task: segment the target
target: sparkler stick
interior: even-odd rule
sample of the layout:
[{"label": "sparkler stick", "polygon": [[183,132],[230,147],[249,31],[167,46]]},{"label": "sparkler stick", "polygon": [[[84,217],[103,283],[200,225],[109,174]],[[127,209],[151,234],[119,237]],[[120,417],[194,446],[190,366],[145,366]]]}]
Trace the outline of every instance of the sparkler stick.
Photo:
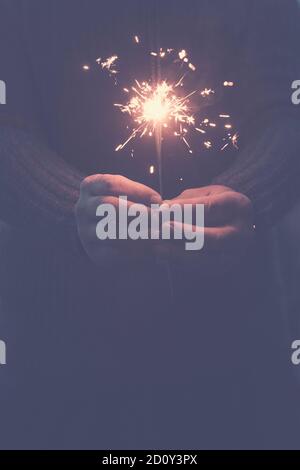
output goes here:
[{"label": "sparkler stick", "polygon": [[157,126],[155,138],[158,168],[159,182],[159,192],[163,200],[163,171],[162,150],[162,128],[161,124]]}]

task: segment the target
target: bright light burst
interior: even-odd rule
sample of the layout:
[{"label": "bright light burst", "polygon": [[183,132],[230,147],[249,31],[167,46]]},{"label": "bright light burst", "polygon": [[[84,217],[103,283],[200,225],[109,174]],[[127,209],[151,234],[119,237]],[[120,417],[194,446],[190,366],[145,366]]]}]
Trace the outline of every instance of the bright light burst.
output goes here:
[{"label": "bright light burst", "polygon": [[[217,114],[213,121],[209,117],[199,118],[199,111],[204,111],[204,100],[207,100],[216,93],[212,88],[196,89],[188,89],[186,82],[189,75],[196,73],[197,68],[190,60],[188,52],[184,49],[177,51],[171,48],[165,49],[160,48],[156,51],[146,51],[159,66],[161,61],[170,61],[169,67],[175,65],[178,78],[173,82],[165,78],[159,80],[147,79],[141,82],[133,79],[132,85],[123,87],[123,91],[127,98],[121,103],[114,104],[121,112],[129,116],[130,120],[127,126],[130,132],[126,140],[118,145],[115,150],[120,151],[130,142],[137,138],[143,138],[144,136],[155,137],[159,135],[160,145],[163,138],[172,136],[184,144],[191,155],[193,151],[190,141],[191,134],[196,133],[200,139],[200,145],[198,149],[210,150],[215,149],[224,150],[230,145],[238,149],[238,135],[230,121],[230,115],[222,110],[222,114]],[[95,63],[114,80],[117,86],[116,76],[119,72],[117,65],[119,58],[116,54],[104,59],[98,58]],[[222,82],[222,87],[229,88],[234,87],[234,82],[226,80]],[[140,46],[142,41],[136,34],[133,38],[133,44]],[[84,65],[83,70],[90,70],[90,65]],[[149,172],[154,174],[154,167],[151,166]],[[132,147],[131,156],[135,152]],[[217,133],[217,138],[211,133]]]},{"label": "bright light burst", "polygon": [[[170,84],[166,80],[152,86],[150,82],[139,82],[135,79],[135,85],[131,87],[132,96],[126,104],[115,104],[122,112],[130,115],[136,125],[131,134],[125,142],[117,146],[116,151],[123,149],[131,140],[138,136],[143,137],[144,135],[153,136],[159,128],[171,128],[174,136],[181,138],[189,146],[186,140],[187,126],[195,126],[195,119],[191,111],[189,98],[197,91],[192,92],[187,95],[182,97],[178,94],[176,89],[182,83],[179,81],[175,84]],[[130,93],[127,88],[126,93]],[[189,148],[190,152],[193,151]]]}]

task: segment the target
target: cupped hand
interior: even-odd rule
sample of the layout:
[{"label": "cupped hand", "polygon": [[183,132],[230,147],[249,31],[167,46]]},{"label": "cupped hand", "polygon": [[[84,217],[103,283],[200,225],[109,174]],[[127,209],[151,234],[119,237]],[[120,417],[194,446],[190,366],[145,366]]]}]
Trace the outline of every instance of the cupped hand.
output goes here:
[{"label": "cupped hand", "polygon": [[228,266],[238,261],[254,239],[254,213],[252,204],[248,197],[226,186],[213,185],[205,187],[189,189],[184,191],[175,198],[163,202],[171,206],[178,203],[182,208],[186,204],[191,204],[195,213],[196,209],[196,204],[204,204],[204,227],[191,224],[190,225],[176,221],[170,222],[171,234],[176,229],[182,230],[183,233],[196,232],[201,233],[204,237],[204,244],[202,249],[198,251],[187,251],[185,245],[185,240],[172,240],[170,241],[162,240],[156,248],[157,252],[162,256],[174,259],[189,259],[200,266],[202,264],[213,269],[224,264]]},{"label": "cupped hand", "polygon": [[[96,229],[99,218],[96,214],[98,207],[103,204],[110,204],[115,208],[118,219],[119,208],[119,204],[125,204],[127,209],[134,203],[138,203],[150,208],[151,204],[161,204],[161,198],[159,194],[151,188],[122,176],[106,174],[98,174],[87,177],[83,181],[80,188],[80,196],[75,208],[75,212],[79,237],[84,248],[91,260],[99,264],[105,261],[111,262],[115,260],[130,256],[140,256],[148,250],[144,248],[147,242],[150,252],[150,245],[151,241],[139,240],[135,241],[129,240],[99,240],[96,233]],[[127,196],[127,201],[121,200],[119,196]],[[128,227],[122,227],[126,231]]]}]

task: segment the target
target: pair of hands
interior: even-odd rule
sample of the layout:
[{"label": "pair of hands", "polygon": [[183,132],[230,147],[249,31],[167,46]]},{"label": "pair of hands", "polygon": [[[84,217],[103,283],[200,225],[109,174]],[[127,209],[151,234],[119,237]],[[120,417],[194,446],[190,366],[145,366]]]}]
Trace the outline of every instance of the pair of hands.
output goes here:
[{"label": "pair of hands", "polygon": [[[75,209],[78,231],[83,247],[91,260],[99,264],[132,256],[136,257],[146,253],[150,254],[155,253],[162,257],[185,260],[189,259],[198,264],[201,256],[201,265],[210,265],[214,270],[216,262],[220,265],[220,260],[228,266],[238,259],[254,237],[253,222],[253,209],[250,200],[244,195],[236,192],[228,187],[216,185],[186,190],[172,200],[162,201],[161,196],[151,188],[118,175],[99,174],[88,177],[81,183],[80,196]],[[142,204],[150,208],[151,204],[192,204],[194,209],[197,204],[204,204],[204,228],[195,226],[183,227],[186,231],[190,230],[194,232],[198,230],[204,231],[204,248],[200,251],[185,251],[185,240],[113,240],[99,241],[96,235],[96,226],[99,220],[96,215],[97,207],[101,204],[112,204],[118,212],[120,195],[128,197],[127,204],[128,208],[134,203]],[[174,221],[171,225],[171,234],[174,229]]]}]

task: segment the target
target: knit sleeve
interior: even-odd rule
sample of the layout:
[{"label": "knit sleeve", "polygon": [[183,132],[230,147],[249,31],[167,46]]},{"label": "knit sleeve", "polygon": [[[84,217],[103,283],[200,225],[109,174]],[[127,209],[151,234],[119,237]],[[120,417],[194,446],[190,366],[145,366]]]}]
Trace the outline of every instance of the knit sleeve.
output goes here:
[{"label": "knit sleeve", "polygon": [[289,209],[299,196],[300,158],[300,107],[291,103],[292,82],[300,77],[299,57],[297,55],[297,46],[299,42],[300,18],[297,5],[294,0],[280,1],[261,0],[260,4],[253,2],[249,18],[249,30],[247,35],[245,52],[241,61],[237,66],[243,70],[241,83],[239,85],[240,101],[244,120],[241,132],[242,144],[236,161],[226,172],[215,178],[214,183],[228,186],[247,195],[252,201],[255,209],[257,226],[264,227],[272,225]]},{"label": "knit sleeve", "polygon": [[0,218],[13,225],[18,226],[32,225],[45,227],[57,224],[72,222],[74,206],[79,196],[79,187],[83,176],[77,171],[67,164],[36,137],[31,135],[26,131],[1,127],[0,132]]},{"label": "knit sleeve", "polygon": [[79,194],[79,186],[83,176],[63,160],[47,143],[47,138],[41,124],[39,96],[34,83],[31,66],[32,59],[27,47],[27,40],[24,16],[26,9],[26,3],[22,0],[1,0],[0,5],[0,78],[6,85],[6,103],[0,105],[0,218],[14,226],[48,230],[55,225],[74,223],[73,209]]}]

